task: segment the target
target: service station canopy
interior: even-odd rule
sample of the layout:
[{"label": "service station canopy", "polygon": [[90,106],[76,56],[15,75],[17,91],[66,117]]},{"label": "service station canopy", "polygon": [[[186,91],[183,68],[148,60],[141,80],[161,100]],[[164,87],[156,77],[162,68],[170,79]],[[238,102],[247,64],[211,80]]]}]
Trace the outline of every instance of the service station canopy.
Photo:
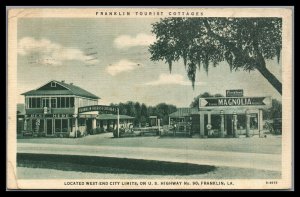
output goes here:
[{"label": "service station canopy", "polygon": [[199,103],[199,109],[203,109],[221,107],[225,108],[236,107],[249,107],[266,108],[271,107],[271,97],[216,97],[212,98],[200,98]]}]

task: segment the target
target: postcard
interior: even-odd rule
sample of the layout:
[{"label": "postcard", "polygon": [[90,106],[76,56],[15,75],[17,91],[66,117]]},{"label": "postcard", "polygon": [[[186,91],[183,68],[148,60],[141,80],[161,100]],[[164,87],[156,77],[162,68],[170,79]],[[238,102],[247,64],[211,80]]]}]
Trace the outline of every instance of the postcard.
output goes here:
[{"label": "postcard", "polygon": [[200,190],[270,189],[293,190],[293,108],[292,104],[293,70],[293,7],[154,7],[150,8],[136,7],[26,7],[8,7],[7,12],[8,32],[7,36],[8,78],[7,111],[7,190],[27,189],[110,190]]}]

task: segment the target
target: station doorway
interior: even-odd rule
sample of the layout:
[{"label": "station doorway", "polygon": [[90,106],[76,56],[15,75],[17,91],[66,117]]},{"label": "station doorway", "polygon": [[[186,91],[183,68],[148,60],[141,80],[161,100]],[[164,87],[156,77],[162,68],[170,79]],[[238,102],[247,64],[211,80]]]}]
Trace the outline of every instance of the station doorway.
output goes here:
[{"label": "station doorway", "polygon": [[231,114],[226,114],[225,117],[225,130],[228,136],[233,136],[233,115]]}]

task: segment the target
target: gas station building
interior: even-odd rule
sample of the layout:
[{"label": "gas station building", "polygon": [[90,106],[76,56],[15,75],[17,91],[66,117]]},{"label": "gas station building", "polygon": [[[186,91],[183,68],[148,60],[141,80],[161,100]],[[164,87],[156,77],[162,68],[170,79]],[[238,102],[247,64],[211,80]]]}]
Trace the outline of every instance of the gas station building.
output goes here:
[{"label": "gas station building", "polygon": [[243,90],[226,90],[226,97],[220,97],[200,98],[199,103],[199,108],[184,108],[186,109],[179,108],[177,112],[169,115],[170,123],[178,122],[191,121],[191,129],[193,135],[198,135],[201,137],[237,137],[240,135],[245,135],[248,137],[256,134],[260,134],[263,129],[263,109],[271,107],[271,97],[244,97]]}]

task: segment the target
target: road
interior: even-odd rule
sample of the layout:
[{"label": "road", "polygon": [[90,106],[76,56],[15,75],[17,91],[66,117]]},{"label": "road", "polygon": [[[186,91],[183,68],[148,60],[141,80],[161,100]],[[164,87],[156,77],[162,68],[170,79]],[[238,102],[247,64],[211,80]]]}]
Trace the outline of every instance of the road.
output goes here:
[{"label": "road", "polygon": [[106,146],[105,145],[97,146],[67,144],[69,145],[60,144],[25,143],[18,142],[17,147],[17,153],[58,154],[94,156],[126,158],[141,159],[176,162],[184,162],[196,164],[230,167],[246,168],[264,170],[277,171],[281,171],[281,154],[243,152],[221,151],[205,150],[201,149],[199,150],[184,148],[180,148],[176,149],[172,148],[139,147]]}]

